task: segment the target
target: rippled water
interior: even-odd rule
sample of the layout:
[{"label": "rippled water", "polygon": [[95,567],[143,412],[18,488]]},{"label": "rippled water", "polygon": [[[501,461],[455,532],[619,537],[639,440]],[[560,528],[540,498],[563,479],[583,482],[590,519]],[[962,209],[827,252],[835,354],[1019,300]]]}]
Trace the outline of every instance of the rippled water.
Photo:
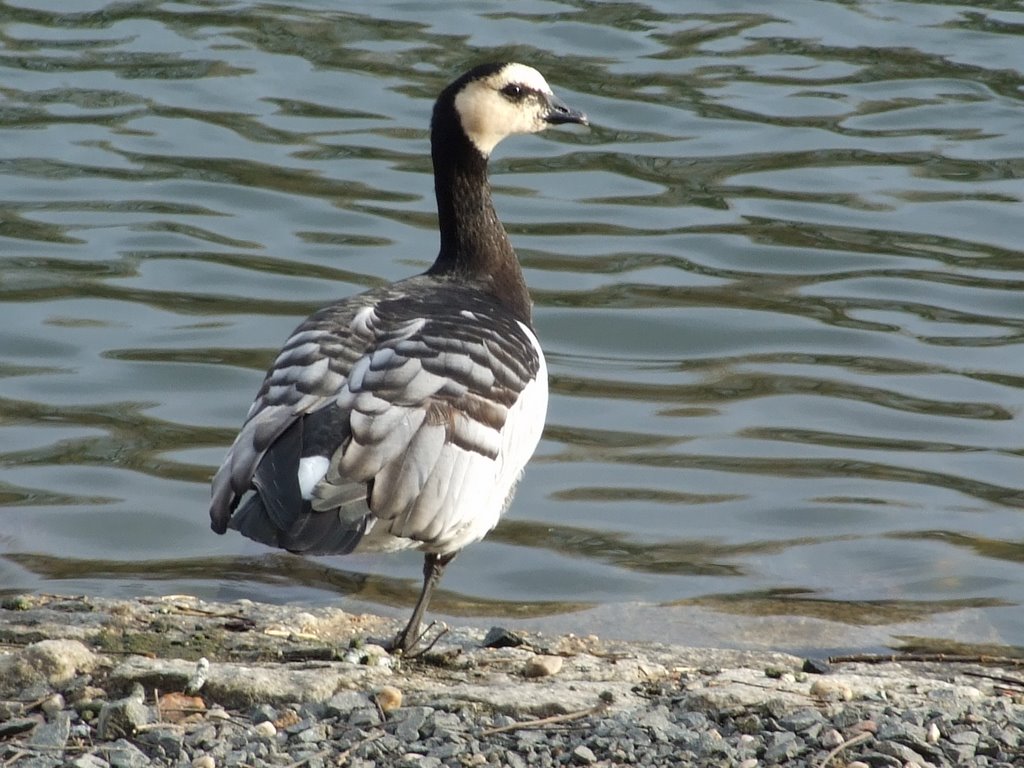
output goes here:
[{"label": "rippled water", "polygon": [[567,102],[590,113],[594,128],[510,139],[492,162],[498,206],[526,266],[554,392],[545,438],[505,522],[450,569],[432,607],[445,616],[522,618],[532,626],[723,645],[791,648],[953,647],[954,642],[1024,646],[1024,429],[1024,142],[1024,14],[1017,3],[786,2],[774,4],[669,2],[376,3],[86,2],[17,0],[0,5],[0,589],[124,595],[188,592],[208,597],[329,602],[402,614],[416,595],[419,556],[300,559],[207,530],[208,483],[278,346],[298,320],[325,302],[426,268],[437,249],[426,130],[432,98],[453,75],[481,60],[516,58],[537,65]]}]

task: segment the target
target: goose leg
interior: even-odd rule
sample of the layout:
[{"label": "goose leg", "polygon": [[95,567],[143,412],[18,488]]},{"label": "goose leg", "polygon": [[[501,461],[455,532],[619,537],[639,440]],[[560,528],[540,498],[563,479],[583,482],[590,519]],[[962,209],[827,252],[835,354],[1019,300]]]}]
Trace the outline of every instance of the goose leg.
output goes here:
[{"label": "goose leg", "polygon": [[420,637],[419,628],[433,590],[443,574],[446,567],[456,556],[458,552],[445,555],[440,555],[429,553],[425,555],[423,571],[423,586],[411,618],[403,630],[397,635],[392,644],[391,650],[400,650],[406,654],[415,646]]}]

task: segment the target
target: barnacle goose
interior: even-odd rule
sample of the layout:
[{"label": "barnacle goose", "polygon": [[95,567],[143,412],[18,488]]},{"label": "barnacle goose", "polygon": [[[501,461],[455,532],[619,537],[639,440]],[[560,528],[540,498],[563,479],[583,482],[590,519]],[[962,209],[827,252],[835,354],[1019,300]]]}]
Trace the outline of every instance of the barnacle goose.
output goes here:
[{"label": "barnacle goose", "polygon": [[222,534],[230,527],[259,542],[298,553],[331,554],[419,549],[425,553],[423,587],[411,618],[392,646],[408,652],[419,639],[419,626],[434,586],[457,553],[492,530],[509,504],[516,485],[541,436],[548,398],[545,358],[531,324],[531,302],[517,257],[492,204],[486,164],[494,145],[510,134],[537,132],[552,124],[587,123],[586,116],[561,104],[537,70],[515,62],[477,66],[444,88],[433,109],[431,142],[441,246],[433,265],[425,273],[330,304],[296,328],[269,370],[241,430],[212,482],[211,529]]}]

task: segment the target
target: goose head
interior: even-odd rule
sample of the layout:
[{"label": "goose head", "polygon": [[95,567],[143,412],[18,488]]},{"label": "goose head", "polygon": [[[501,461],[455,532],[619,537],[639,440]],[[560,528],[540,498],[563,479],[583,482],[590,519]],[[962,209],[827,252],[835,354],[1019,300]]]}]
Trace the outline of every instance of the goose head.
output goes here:
[{"label": "goose head", "polygon": [[503,138],[513,134],[538,132],[552,125],[572,123],[587,125],[588,119],[584,113],[569,108],[556,97],[542,75],[534,68],[519,63],[485,64],[469,71],[449,87],[453,107],[462,131],[476,150],[486,159]]}]

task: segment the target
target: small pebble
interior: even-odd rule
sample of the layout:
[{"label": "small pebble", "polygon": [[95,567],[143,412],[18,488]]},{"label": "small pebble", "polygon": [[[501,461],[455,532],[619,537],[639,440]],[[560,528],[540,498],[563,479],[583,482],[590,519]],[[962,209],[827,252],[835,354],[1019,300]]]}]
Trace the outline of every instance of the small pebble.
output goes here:
[{"label": "small pebble", "polygon": [[342,661],[345,663],[356,665],[362,664],[365,657],[362,651],[358,649],[349,649],[342,655]]},{"label": "small pebble", "polygon": [[840,732],[833,728],[831,728],[826,730],[822,733],[820,741],[823,748],[830,749],[835,748],[846,741]]},{"label": "small pebble", "polygon": [[595,753],[588,747],[584,745],[580,745],[575,748],[572,753],[573,762],[579,765],[589,765],[595,763],[597,760]]},{"label": "small pebble", "polygon": [[64,764],[68,768],[109,768],[109,763],[98,755],[87,753],[77,757],[73,760]]},{"label": "small pebble", "polygon": [[277,732],[277,728],[272,721],[267,720],[256,724],[252,730],[258,736],[262,738],[273,738]]},{"label": "small pebble", "polygon": [[814,674],[829,674],[832,670],[831,665],[825,659],[808,658],[804,660],[802,668],[804,672]]},{"label": "small pebble", "polygon": [[536,678],[554,675],[560,671],[563,665],[563,658],[560,656],[538,655],[531,658],[526,664],[524,671],[525,676],[529,678]]},{"label": "small pebble", "polygon": [[48,719],[52,719],[53,716],[65,708],[65,698],[58,693],[46,698],[39,706]]},{"label": "small pebble", "polygon": [[377,644],[365,644],[362,649],[364,655],[364,659],[363,663],[369,666],[390,667],[394,664],[394,660],[385,648]]},{"label": "small pebble", "polygon": [[821,678],[815,680],[810,689],[811,695],[825,701],[849,701],[853,699],[852,691],[849,686],[841,681],[828,678]]},{"label": "small pebble", "polygon": [[285,709],[273,722],[276,728],[281,729],[286,729],[299,723],[302,719],[296,711],[292,709]]},{"label": "small pebble", "polygon": [[502,627],[494,626],[488,632],[483,641],[484,647],[497,649],[502,648],[522,646],[525,642],[523,638],[510,630]]},{"label": "small pebble", "polygon": [[871,733],[873,734],[877,732],[877,723],[872,720],[862,720],[851,726],[850,731],[852,734],[867,733]]},{"label": "small pebble", "polygon": [[383,713],[387,714],[401,708],[403,697],[402,691],[395,687],[391,686],[384,686],[377,690],[375,697],[377,704]]}]

